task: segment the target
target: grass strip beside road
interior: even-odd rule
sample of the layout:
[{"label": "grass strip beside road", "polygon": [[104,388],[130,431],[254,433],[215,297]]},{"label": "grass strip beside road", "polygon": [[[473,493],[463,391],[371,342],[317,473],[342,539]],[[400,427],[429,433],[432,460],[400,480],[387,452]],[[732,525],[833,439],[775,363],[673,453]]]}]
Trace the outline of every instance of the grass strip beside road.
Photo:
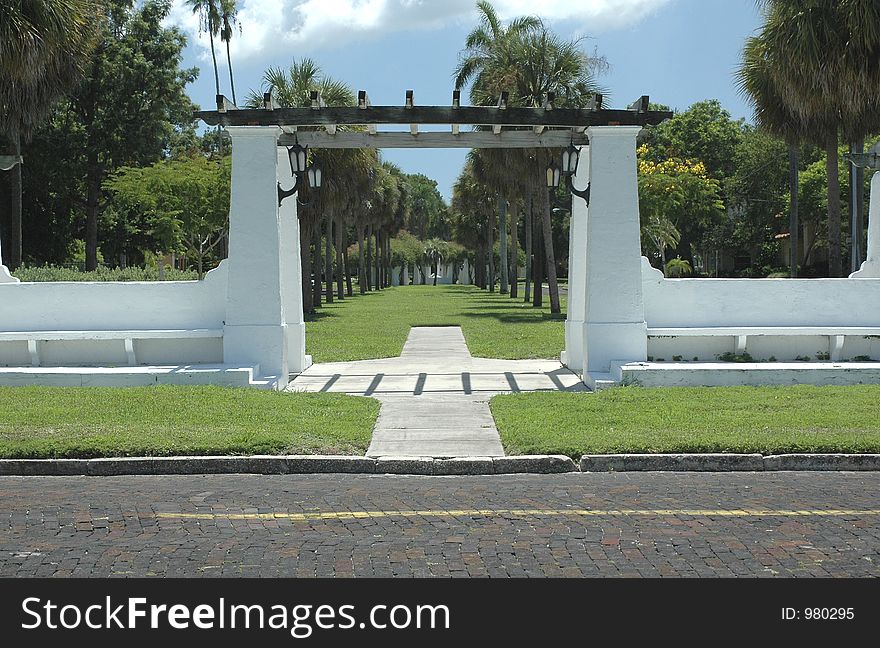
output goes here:
[{"label": "grass strip beside road", "polygon": [[379,403],[372,399],[335,394],[284,393],[256,390],[214,387],[158,386],[139,388],[0,387],[0,458],[83,458],[132,456],[283,454],[365,454],[379,409]]},{"label": "grass strip beside road", "polygon": [[880,453],[880,385],[835,386],[821,387],[800,385],[779,387],[652,388],[624,387],[591,393],[541,393],[502,395],[492,399],[490,406],[507,454],[564,454],[576,459],[585,454],[644,453],[699,453],[724,452],[774,454],[819,452]]},{"label": "grass strip beside road", "polygon": [[562,315],[550,315],[549,298],[545,297],[543,308],[535,308],[521,300],[467,286],[397,286],[320,306],[316,314],[307,317],[306,332],[306,347],[316,363],[398,357],[412,326],[461,326],[472,356],[507,359],[558,358],[564,344],[565,303],[563,299]]}]

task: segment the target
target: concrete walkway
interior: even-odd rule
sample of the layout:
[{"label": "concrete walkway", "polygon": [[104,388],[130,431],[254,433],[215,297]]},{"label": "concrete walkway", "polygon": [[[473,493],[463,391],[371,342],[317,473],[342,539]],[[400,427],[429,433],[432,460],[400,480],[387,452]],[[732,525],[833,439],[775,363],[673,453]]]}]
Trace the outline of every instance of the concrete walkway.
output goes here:
[{"label": "concrete walkway", "polygon": [[412,327],[400,358],[316,364],[291,382],[290,391],[347,393],[377,398],[382,405],[367,456],[430,456],[434,457],[503,456],[504,452],[487,402],[497,393],[544,391],[587,391],[577,376],[553,360],[506,360],[475,358],[470,355],[460,327]]}]

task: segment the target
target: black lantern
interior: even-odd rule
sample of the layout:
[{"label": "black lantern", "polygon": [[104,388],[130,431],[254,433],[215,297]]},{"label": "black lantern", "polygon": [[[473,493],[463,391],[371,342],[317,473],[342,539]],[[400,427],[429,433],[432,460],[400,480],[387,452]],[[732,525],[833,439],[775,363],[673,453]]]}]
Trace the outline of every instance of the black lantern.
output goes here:
[{"label": "black lantern", "polygon": [[310,188],[314,190],[318,190],[321,188],[322,180],[322,170],[318,166],[313,166],[308,169],[307,175]]},{"label": "black lantern", "polygon": [[[308,166],[308,148],[296,143],[287,149],[291,171],[294,176],[294,186],[287,190],[282,189],[278,182],[278,198],[280,206],[284,199],[297,193],[307,180],[310,189],[318,191],[322,183],[322,170],[315,166]],[[302,206],[308,206],[310,202],[297,201]]]},{"label": "black lantern", "polygon": [[308,153],[308,147],[302,147],[297,143],[288,148],[288,152],[291,171],[294,176],[305,173],[307,169]]},{"label": "black lantern", "polygon": [[546,174],[547,188],[555,188],[559,187],[560,182],[561,178],[561,172],[559,167],[554,163],[547,167]]},{"label": "black lantern", "polygon": [[572,144],[562,152],[562,167],[565,174],[572,177],[577,171],[579,160],[579,149]]}]

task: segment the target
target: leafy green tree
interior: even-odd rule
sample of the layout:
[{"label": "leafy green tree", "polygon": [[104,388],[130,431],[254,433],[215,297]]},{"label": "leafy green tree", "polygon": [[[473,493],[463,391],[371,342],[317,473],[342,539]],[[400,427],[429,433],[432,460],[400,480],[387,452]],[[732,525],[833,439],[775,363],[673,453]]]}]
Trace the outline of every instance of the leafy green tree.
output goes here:
[{"label": "leafy green tree", "polygon": [[[163,26],[172,5],[166,0],[150,0],[133,8],[133,0],[112,0],[109,6],[109,19],[103,27],[81,83],[71,94],[57,105],[50,120],[35,136],[55,141],[55,154],[50,167],[26,168],[24,173],[41,172],[43,178],[33,178],[33,184],[45,182],[56,195],[58,204],[70,206],[72,214],[85,213],[86,269],[95,269],[98,260],[99,224],[107,200],[102,188],[105,180],[119,167],[149,165],[167,154],[176,129],[191,125],[193,106],[184,89],[195,77],[197,69],[181,70],[179,66],[186,38],[176,29]],[[39,222],[40,214],[32,211],[27,215]],[[59,178],[55,176],[55,169],[64,169]]]},{"label": "leafy green tree", "polygon": [[184,252],[188,259],[193,259],[200,279],[204,273],[205,261],[225,237],[228,226],[230,178],[231,161],[229,157],[214,161],[198,155],[193,158],[161,161],[147,167],[122,167],[104,183],[112,196],[112,205],[117,214],[134,214],[130,220],[153,241],[152,252]]},{"label": "leafy green tree", "polygon": [[437,187],[436,181],[422,174],[403,174],[402,178],[408,187],[409,205],[409,216],[405,225],[406,229],[422,240],[433,237],[444,239],[448,239],[450,234],[447,219],[447,207],[444,200]]},{"label": "leafy green tree", "polygon": [[705,248],[714,230],[722,226],[725,220],[725,212],[719,182],[710,176],[702,162],[675,158],[666,159],[659,163],[654,162],[650,147],[644,145],[638,150],[639,198],[643,239],[651,242],[663,267],[666,263],[666,249],[678,238],[677,255],[684,259],[693,267],[694,252]]},{"label": "leafy green tree", "polygon": [[709,175],[722,182],[734,172],[734,155],[742,136],[743,122],[733,120],[729,112],[722,107],[719,101],[714,99],[696,103],[683,112],[676,113],[673,118],[647,131],[647,140],[653,161],[658,162],[670,158],[684,158],[703,162]]},{"label": "leafy green tree", "polygon": [[0,2],[0,234],[3,238],[5,261],[13,270],[22,262],[22,142],[29,139],[34,128],[47,118],[55,102],[74,87],[81,76],[102,20],[101,4],[94,0],[69,0],[62,2],[47,0],[29,0],[25,2]]}]

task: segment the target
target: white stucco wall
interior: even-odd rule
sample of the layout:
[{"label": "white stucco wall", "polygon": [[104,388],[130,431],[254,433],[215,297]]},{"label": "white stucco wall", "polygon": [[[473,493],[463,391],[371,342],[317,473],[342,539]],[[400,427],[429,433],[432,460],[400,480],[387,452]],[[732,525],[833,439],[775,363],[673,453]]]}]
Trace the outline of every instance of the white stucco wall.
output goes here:
[{"label": "white stucco wall", "polygon": [[[44,331],[82,331],[211,329],[222,330],[226,309],[227,265],[224,261],[219,267],[208,273],[203,281],[167,282],[70,282],[0,283],[0,331],[13,332]],[[39,345],[41,366],[124,366],[128,362],[123,340],[86,339],[44,342]],[[138,364],[175,365],[224,362],[221,338],[164,339],[135,340],[134,345]],[[31,362],[26,340],[0,341],[0,366],[30,366]]]},{"label": "white stucco wall", "polygon": [[0,284],[0,331],[40,331],[166,329],[222,328],[226,305],[227,263],[223,262],[219,267],[209,272],[202,281],[164,282],[29,282]]},{"label": "white stucco wall", "polygon": [[[880,279],[666,279],[643,258],[643,290],[648,328],[703,327],[880,327]],[[817,360],[833,353],[831,337],[825,336],[780,334],[776,335],[749,336],[745,351],[758,360],[776,359],[781,361],[802,358]],[[648,354],[654,360],[712,360],[727,352],[736,352],[736,336],[662,336],[648,338]],[[866,356],[880,361],[880,340],[874,336],[854,335],[846,338],[839,357],[844,360]]]},{"label": "white stucco wall", "polygon": [[647,327],[776,326],[880,326],[880,279],[666,279],[643,258],[643,289]]}]

